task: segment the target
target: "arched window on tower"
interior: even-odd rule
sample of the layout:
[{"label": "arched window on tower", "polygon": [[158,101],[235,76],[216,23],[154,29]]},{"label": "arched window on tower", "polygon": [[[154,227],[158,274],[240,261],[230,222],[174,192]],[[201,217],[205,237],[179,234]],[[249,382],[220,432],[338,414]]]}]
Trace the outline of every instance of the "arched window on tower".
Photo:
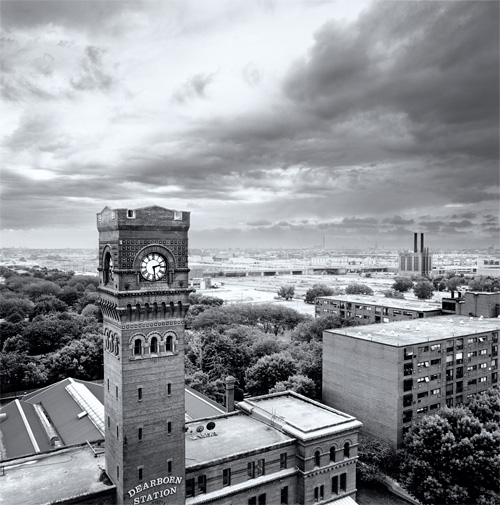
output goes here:
[{"label": "arched window on tower", "polygon": [[151,354],[155,354],[158,353],[158,341],[157,337],[152,337],[151,340],[150,348],[150,352]]},{"label": "arched window on tower", "polygon": [[137,356],[142,354],[142,343],[141,339],[135,339],[134,342],[134,355],[136,355]]},{"label": "arched window on tower", "polygon": [[320,457],[321,455],[319,450],[316,450],[314,454],[314,465],[318,467],[320,466]]},{"label": "arched window on tower", "polygon": [[330,461],[335,462],[336,456],[336,449],[335,447],[331,447],[330,450]]},{"label": "arched window on tower", "polygon": [[350,456],[350,445],[347,441],[344,445],[344,458],[349,458]]},{"label": "arched window on tower", "polygon": [[175,343],[174,336],[172,335],[167,335],[166,340],[165,347],[165,351],[168,352],[173,353],[175,349]]}]

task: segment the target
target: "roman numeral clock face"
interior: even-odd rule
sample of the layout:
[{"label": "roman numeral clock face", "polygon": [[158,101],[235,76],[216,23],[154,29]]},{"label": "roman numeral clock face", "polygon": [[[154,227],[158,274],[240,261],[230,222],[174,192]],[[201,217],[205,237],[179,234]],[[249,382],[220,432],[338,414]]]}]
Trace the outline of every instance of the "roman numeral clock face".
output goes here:
[{"label": "roman numeral clock face", "polygon": [[157,253],[150,253],[143,258],[141,262],[141,274],[143,278],[149,281],[157,281],[161,279],[165,276],[167,267],[166,266],[166,261],[164,257]]}]

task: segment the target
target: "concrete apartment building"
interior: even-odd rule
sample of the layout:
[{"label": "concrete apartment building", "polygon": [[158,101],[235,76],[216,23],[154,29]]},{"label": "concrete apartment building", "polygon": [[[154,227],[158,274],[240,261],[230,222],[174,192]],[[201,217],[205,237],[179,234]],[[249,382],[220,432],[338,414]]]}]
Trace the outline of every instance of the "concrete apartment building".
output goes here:
[{"label": "concrete apartment building", "polygon": [[337,315],[347,318],[356,318],[362,324],[367,324],[396,321],[405,321],[413,319],[421,319],[441,315],[441,307],[437,305],[427,302],[390,298],[374,295],[334,295],[315,298],[315,317],[324,317],[328,315]]},{"label": "concrete apartment building", "polygon": [[498,384],[498,335],[500,328],[500,319],[472,318],[455,315],[447,315],[432,318],[393,322],[387,325],[378,324],[328,330],[323,333],[323,400],[326,404],[350,413],[362,422],[366,432],[387,440],[393,447],[401,447],[404,435],[413,421],[444,406],[454,406],[466,402],[468,397]]}]

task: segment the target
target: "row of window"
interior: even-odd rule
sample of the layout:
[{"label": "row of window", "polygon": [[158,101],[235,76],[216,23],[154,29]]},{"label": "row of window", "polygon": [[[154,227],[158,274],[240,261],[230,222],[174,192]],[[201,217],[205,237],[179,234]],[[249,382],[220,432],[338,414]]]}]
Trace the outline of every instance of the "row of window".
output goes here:
[{"label": "row of window", "polygon": [[[150,340],[149,346],[143,342],[141,338],[136,338],[133,343],[132,351],[134,356],[137,356],[149,354],[157,354],[162,351],[159,342],[158,338],[153,336]],[[174,353],[176,345],[176,338],[172,335],[167,335],[165,339],[164,352],[169,353]]]},{"label": "row of window", "polygon": [[[143,386],[138,385],[140,386],[137,386],[137,401],[140,401],[139,402],[143,400]],[[167,383],[166,389],[167,393],[167,396],[171,396],[172,392],[172,385],[171,383]],[[119,398],[119,390],[118,386],[115,386],[115,396],[118,401]],[[107,391],[110,392],[110,380],[108,377],[107,382]]]},{"label": "row of window", "polygon": [[[320,467],[321,465],[321,453],[318,449],[314,454],[314,466],[316,467]],[[350,456],[350,445],[347,441],[344,445],[343,450],[343,457],[345,458],[349,458]],[[331,447],[329,453],[329,458],[330,462],[335,462],[336,460],[336,449],[335,447]]]},{"label": "row of window", "polygon": [[[343,492],[347,491],[347,473],[343,473],[339,475],[331,477],[331,494],[336,495]],[[323,501],[325,498],[325,485],[320,485],[315,487],[314,488],[314,502]]]}]

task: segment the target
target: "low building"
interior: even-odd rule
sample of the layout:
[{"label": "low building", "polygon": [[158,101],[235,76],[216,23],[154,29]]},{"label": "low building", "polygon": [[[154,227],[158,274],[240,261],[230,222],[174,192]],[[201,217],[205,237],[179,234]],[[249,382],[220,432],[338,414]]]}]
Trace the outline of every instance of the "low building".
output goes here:
[{"label": "low building", "polygon": [[453,296],[449,298],[442,298],[442,312],[445,314],[456,314],[471,317],[479,317],[492,318],[500,316],[500,292],[468,292],[462,293],[458,292],[458,297]]},{"label": "low building", "polygon": [[467,402],[468,397],[498,384],[498,335],[500,328],[500,319],[472,318],[449,315],[430,318],[395,322],[385,325],[368,325],[327,330],[323,334],[323,401],[330,406],[348,412],[362,422],[367,433],[385,439],[394,447],[401,447],[403,437],[413,421],[444,406],[454,406]]},{"label": "low building", "polygon": [[437,316],[442,314],[441,307],[431,302],[426,302],[400,299],[374,295],[335,295],[331,296],[324,296],[316,298],[315,303],[315,313],[316,317],[322,317],[330,315],[337,315],[346,318],[356,318],[361,324],[386,323],[393,321],[406,321],[412,319],[420,319]]},{"label": "low building", "polygon": [[478,275],[494,277],[500,277],[500,260],[497,256],[496,258],[477,258],[477,265],[476,272]]}]

